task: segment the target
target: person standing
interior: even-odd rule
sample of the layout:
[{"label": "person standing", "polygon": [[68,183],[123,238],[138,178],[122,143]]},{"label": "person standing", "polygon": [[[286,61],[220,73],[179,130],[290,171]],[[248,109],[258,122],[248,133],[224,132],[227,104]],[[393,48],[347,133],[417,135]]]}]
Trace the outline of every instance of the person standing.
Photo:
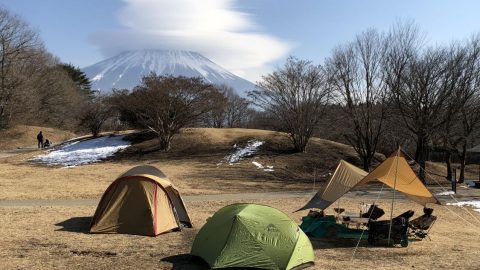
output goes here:
[{"label": "person standing", "polygon": [[43,137],[42,131],[41,131],[37,134],[38,148],[44,148]]}]

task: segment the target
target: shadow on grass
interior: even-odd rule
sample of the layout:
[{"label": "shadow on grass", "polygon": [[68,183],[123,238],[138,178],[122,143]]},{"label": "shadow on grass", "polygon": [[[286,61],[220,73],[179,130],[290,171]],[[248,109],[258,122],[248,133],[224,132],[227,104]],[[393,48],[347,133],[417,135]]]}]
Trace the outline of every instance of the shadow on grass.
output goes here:
[{"label": "shadow on grass", "polygon": [[82,233],[89,233],[90,221],[91,223],[92,217],[90,216],[88,217],[73,217],[59,223],[55,224],[57,226],[61,226],[62,228],[55,230],[58,231],[64,231]]},{"label": "shadow on grass", "polygon": [[361,240],[359,244],[357,239],[318,239],[310,238],[312,245],[314,249],[345,249],[354,248],[358,245],[360,247],[366,247],[367,245],[367,241],[365,240]]},{"label": "shadow on grass", "polygon": [[[355,249],[358,244],[358,248],[379,249],[390,248],[394,249],[399,248],[404,248],[397,244],[395,245],[391,244],[389,245],[387,240],[383,240],[375,245],[369,245],[366,239],[362,239],[359,243],[358,239],[338,239],[328,238],[324,239],[316,238],[310,238],[313,248],[318,250],[327,249]],[[413,243],[419,240],[413,239],[408,239],[409,243]]]},{"label": "shadow on grass", "polygon": [[178,254],[180,255],[175,255],[167,257],[161,259],[161,261],[168,262],[172,264],[172,270],[189,269],[194,269],[199,270],[210,269],[209,265],[204,261],[200,258],[193,256],[189,254]]}]

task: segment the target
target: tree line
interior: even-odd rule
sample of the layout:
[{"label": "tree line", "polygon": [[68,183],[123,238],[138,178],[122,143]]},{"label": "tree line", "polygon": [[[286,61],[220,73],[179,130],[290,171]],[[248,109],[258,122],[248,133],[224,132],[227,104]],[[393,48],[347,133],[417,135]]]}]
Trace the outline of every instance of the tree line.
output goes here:
[{"label": "tree line", "polygon": [[17,124],[26,124],[46,126],[54,126],[74,129],[77,125],[84,108],[92,94],[88,80],[78,68],[71,65],[62,63],[47,51],[37,33],[19,17],[2,8],[0,12],[0,129]]},{"label": "tree line", "polygon": [[[277,121],[279,129],[289,134],[295,150],[305,151],[310,137],[324,129],[328,129],[353,147],[363,162],[364,170],[369,170],[376,152],[380,150],[392,151],[401,146],[405,149],[411,149],[410,145],[415,145],[413,156],[420,166],[419,177],[425,181],[425,165],[429,149],[438,147],[444,150],[448,171],[448,178],[452,177],[451,155],[458,155],[460,162],[460,181],[464,180],[467,145],[479,141],[480,107],[480,35],[461,42],[455,42],[448,46],[426,46],[418,29],[411,23],[397,23],[386,34],[372,28],[358,35],[350,42],[337,46],[322,65],[314,65],[309,61],[289,58],[285,66],[262,78],[257,89],[251,93],[255,103]],[[333,114],[337,114],[337,121],[324,121]]]}]

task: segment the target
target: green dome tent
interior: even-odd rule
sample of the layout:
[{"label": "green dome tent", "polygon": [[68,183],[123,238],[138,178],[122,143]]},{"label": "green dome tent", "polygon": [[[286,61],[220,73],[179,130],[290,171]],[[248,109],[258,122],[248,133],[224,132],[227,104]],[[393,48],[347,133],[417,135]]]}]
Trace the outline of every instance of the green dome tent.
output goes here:
[{"label": "green dome tent", "polygon": [[232,204],[221,209],[212,216],[197,234],[193,244],[191,254],[200,257],[208,263],[211,268],[246,267],[265,269],[297,269],[313,265],[314,259],[314,253],[310,241],[293,220],[284,213],[274,208],[262,205],[252,204]]}]

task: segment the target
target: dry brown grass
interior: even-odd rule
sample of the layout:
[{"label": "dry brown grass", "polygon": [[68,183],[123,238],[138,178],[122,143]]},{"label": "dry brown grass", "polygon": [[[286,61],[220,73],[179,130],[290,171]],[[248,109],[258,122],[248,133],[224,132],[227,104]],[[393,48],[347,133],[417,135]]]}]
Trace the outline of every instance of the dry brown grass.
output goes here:
[{"label": "dry brown grass", "polygon": [[[268,131],[237,129],[188,129],[178,136],[173,143],[172,151],[167,153],[158,151],[144,154],[144,150],[154,147],[155,140],[148,140],[137,144],[125,153],[109,161],[67,169],[63,168],[48,167],[32,164],[28,160],[42,151],[0,159],[0,199],[42,199],[65,198],[98,198],[116,177],[133,166],[141,164],[148,164],[156,166],[166,173],[184,194],[229,193],[247,191],[263,191],[302,190],[311,187],[314,165],[319,168],[318,175],[335,168],[338,156],[354,155],[347,146],[314,138],[311,152],[294,154],[282,152],[288,142],[283,134]],[[275,173],[260,171],[251,163],[252,159],[247,159],[234,166],[225,164],[218,165],[226,155],[232,152],[232,144],[243,143],[253,138],[267,141],[267,146],[260,151],[255,160],[275,167]],[[334,153],[328,159],[320,160],[319,156],[329,156],[325,153]]]},{"label": "dry brown grass", "polygon": [[[183,194],[204,194],[265,191],[300,190],[311,189],[314,176],[317,182],[325,181],[328,177],[327,173],[333,171],[341,158],[359,165],[359,161],[351,147],[331,141],[313,138],[307,153],[291,153],[286,135],[281,133],[260,130],[238,129],[187,129],[175,138],[171,152],[151,151],[155,146],[155,140],[132,134],[133,139],[138,141],[133,147],[117,157],[107,161],[68,169],[55,167],[48,167],[32,164],[28,160],[42,151],[20,154],[14,157],[0,158],[0,199],[42,199],[75,198],[99,198],[106,188],[117,176],[134,166],[142,164],[149,164],[160,168],[179,187]],[[233,144],[243,144],[252,138],[267,141],[255,157],[247,159],[233,166],[224,163],[217,165],[227,154],[231,153]],[[254,161],[274,166],[275,172],[266,172],[259,170],[250,162]],[[444,167],[438,165],[436,170],[440,170]]]},{"label": "dry brown grass", "polygon": [[19,147],[37,147],[37,142],[36,137],[39,131],[42,131],[44,138],[56,143],[72,138],[76,136],[74,133],[53,128],[33,126],[18,125],[13,127],[6,130],[0,131],[0,138],[3,138],[0,141],[0,150],[4,150],[15,149]]},{"label": "dry brown grass", "polygon": [[[0,222],[3,226],[0,232],[0,255],[2,259],[0,265],[1,269],[49,269],[53,268],[86,269],[205,269],[205,265],[189,256],[190,248],[196,234],[209,216],[222,207],[234,202],[225,200],[224,202],[189,202],[187,206],[194,224],[194,228],[153,237],[125,235],[92,235],[86,233],[89,221],[95,210],[94,206],[63,207],[8,207],[0,208]],[[480,247],[480,235],[477,228],[467,225],[441,206],[436,206],[434,212],[439,218],[430,234],[433,241],[411,242],[407,248],[368,247],[362,241],[353,260],[352,255],[357,241],[313,240],[316,261],[314,269],[442,269],[478,269],[478,251]],[[286,212],[298,223],[303,213],[291,213],[309,198],[305,197],[280,200],[259,200],[255,202],[273,206]],[[397,202],[395,215],[411,208],[421,214],[421,207],[411,202]],[[342,200],[342,207],[356,211],[362,199],[349,198]],[[387,210],[391,202],[382,199],[379,204]]]}]

